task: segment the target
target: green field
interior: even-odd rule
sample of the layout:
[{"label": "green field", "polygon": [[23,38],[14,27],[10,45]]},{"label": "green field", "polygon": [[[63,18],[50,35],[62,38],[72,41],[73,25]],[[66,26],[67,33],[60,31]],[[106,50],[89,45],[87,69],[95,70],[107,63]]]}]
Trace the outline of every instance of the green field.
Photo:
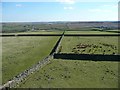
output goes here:
[{"label": "green field", "polygon": [[[46,65],[38,71],[30,75],[25,82],[22,82],[19,87],[20,88],[117,88],[118,86],[118,62],[102,61],[94,61],[72,60],[52,59],[49,64]],[[18,36],[20,37],[15,36],[17,37],[3,37],[2,40],[2,79],[3,79],[2,83],[4,83],[18,74],[22,72],[38,62],[44,58],[49,55],[50,52],[56,43],[59,38],[60,37],[52,37],[44,36],[34,37],[36,36],[28,37],[22,37]],[[98,36],[90,37],[84,37],[80,36],[76,37],[69,36],[71,37],[64,36],[61,43],[61,48],[60,53],[69,53],[90,54],[118,54],[118,37],[102,37]],[[113,34],[110,32],[90,31],[66,31],[65,34]],[[60,31],[40,31],[38,32],[34,32],[4,33],[5,34],[62,34],[62,32]]]},{"label": "green field", "polygon": [[118,30],[106,30],[109,32],[113,32],[120,33],[120,32],[119,28]]},{"label": "green field", "polygon": [[62,34],[63,31],[52,31],[48,30],[50,31],[42,30],[40,31],[38,31],[34,32],[36,31],[30,32],[23,32],[17,34]]},{"label": "green field", "polygon": [[63,41],[62,39],[61,48],[62,46],[61,52],[64,53],[73,53],[88,54],[118,54],[118,37],[98,37],[100,36],[92,37],[84,37],[78,36],[80,37],[64,37]]},{"label": "green field", "polygon": [[2,40],[2,69],[3,83],[7,82],[10,79],[21,72],[22,72],[26,69],[27,69],[33,65],[37,63],[44,58],[49,55],[50,52],[56,43],[59,37],[3,37]]},{"label": "green field", "polygon": [[[96,31],[66,31],[65,34],[118,34],[114,32],[108,32]],[[113,31],[114,31],[114,30],[113,29]]]},{"label": "green field", "polygon": [[63,31],[48,31],[44,30],[46,31],[42,30],[40,31],[31,31],[25,32],[13,33],[2,33],[3,35],[12,34],[62,34]]},{"label": "green field", "polygon": [[[2,85],[2,37],[0,37],[0,85]],[[0,32],[0,34],[1,34],[1,33]]]},{"label": "green field", "polygon": [[89,61],[71,60],[64,60],[58,59],[60,60],[51,60],[51,62],[37,72],[28,77],[27,81],[21,84],[20,88],[117,88],[118,86],[118,62],[107,62],[103,61],[99,62]]}]

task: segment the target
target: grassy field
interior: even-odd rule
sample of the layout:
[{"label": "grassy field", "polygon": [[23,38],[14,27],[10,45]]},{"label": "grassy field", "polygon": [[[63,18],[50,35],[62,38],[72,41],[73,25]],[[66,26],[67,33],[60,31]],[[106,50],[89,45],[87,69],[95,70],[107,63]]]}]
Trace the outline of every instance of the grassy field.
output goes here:
[{"label": "grassy field", "polygon": [[62,34],[63,31],[48,31],[40,30],[42,31],[38,31],[34,32],[36,31],[32,32],[23,32],[17,34]]},{"label": "grassy field", "polygon": [[33,31],[24,32],[14,33],[2,33],[3,35],[6,34],[62,34],[63,31],[46,31],[43,30],[39,31],[35,31],[37,32]]},{"label": "grassy field", "polygon": [[74,53],[89,54],[118,54],[118,37],[64,37],[63,41],[62,39],[61,48],[62,46],[61,52],[64,53]]},{"label": "grassy field", "polygon": [[43,59],[44,58],[48,55],[49,55],[50,52],[54,46],[57,41],[59,37],[3,37],[2,40],[3,41],[2,44],[2,67],[3,65],[2,69],[3,83],[7,82],[7,81],[13,77],[26,69],[27,69],[38,62],[38,61]]},{"label": "grassy field", "polygon": [[2,37],[0,37],[0,85],[2,85]]},{"label": "grassy field", "polygon": [[117,30],[118,29],[114,30],[106,30],[109,31],[120,31],[119,29]]},{"label": "grassy field", "polygon": [[118,62],[99,62],[89,61],[71,60],[64,60],[58,59],[60,60],[51,60],[51,62],[34,74],[28,77],[27,81],[21,84],[20,89],[21,87],[24,88],[117,88],[118,86]]},{"label": "grassy field", "polygon": [[[25,32],[11,33],[2,33],[3,35],[6,34],[62,34],[63,31],[57,30],[56,31],[50,30],[49,31],[45,30],[40,30],[42,31],[38,30],[40,31],[29,31]],[[118,34],[114,32],[108,32],[94,31],[66,31],[65,34]],[[114,29],[113,31],[115,31]],[[112,30],[111,29],[111,31],[112,31]]]},{"label": "grassy field", "polygon": [[118,34],[116,33],[111,32],[113,33],[109,32],[96,31],[66,31],[65,34]]},{"label": "grassy field", "polygon": [[[95,61],[67,60],[56,60],[54,59],[48,64],[37,72],[29,76],[27,81],[23,83],[20,87],[31,88],[49,88],[47,87],[54,88],[104,88],[114,88],[118,87],[118,62],[107,62],[103,61],[99,62],[100,61],[94,62]],[[2,42],[2,75],[3,83],[7,82],[10,79],[21,72],[30,67],[47,56],[50,52],[54,46],[59,37],[47,37],[41,36],[43,37],[3,37]],[[71,53],[92,54],[118,54],[118,37],[83,37],[79,36],[81,37],[63,37],[61,45],[62,46],[61,51],[61,53]],[[111,32],[88,31],[87,31],[66,31],[65,34],[111,34]],[[61,34],[63,32],[59,31],[40,31],[38,32],[23,32],[17,34]],[[10,33],[12,34],[16,34],[18,33]],[[11,34],[9,33],[3,33],[6,34]]]}]

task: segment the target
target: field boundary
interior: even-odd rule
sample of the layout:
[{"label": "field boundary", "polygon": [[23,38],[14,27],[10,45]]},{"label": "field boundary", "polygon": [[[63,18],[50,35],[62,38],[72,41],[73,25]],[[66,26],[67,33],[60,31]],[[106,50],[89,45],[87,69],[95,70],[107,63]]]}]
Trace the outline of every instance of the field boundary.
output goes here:
[{"label": "field boundary", "polygon": [[5,89],[7,88],[16,88],[14,87],[19,86],[19,84],[26,80],[26,79],[28,76],[41,68],[47,63],[51,60],[52,56],[53,55],[50,55],[48,56],[41,61],[39,61],[39,62],[28,69],[19,74],[11,79],[11,80],[6,83],[1,87],[0,86],[0,90],[3,89],[7,90]]},{"label": "field boundary", "polygon": [[[3,34],[1,35],[0,36],[1,37],[8,37],[21,36],[62,36],[63,34]],[[120,34],[116,33],[118,34],[64,34],[65,37],[66,36],[120,36]]]},{"label": "field boundary", "polygon": [[0,35],[2,37],[8,37],[21,36],[61,36],[63,34],[2,34],[4,35]]},{"label": "field boundary", "polygon": [[43,67],[44,64],[45,66],[45,64],[50,62],[50,61],[53,57],[54,53],[58,51],[57,50],[59,46],[63,36],[64,36],[65,30],[62,35],[61,33],[61,36],[58,40],[54,47],[50,53],[49,56],[48,56],[41,61],[39,61],[39,62],[28,69],[26,70],[14,77],[9,81],[2,86],[1,85],[0,90],[2,89],[3,90],[5,89],[6,90],[6,88],[16,88],[14,87],[19,86],[19,84],[26,80],[27,77],[31,74]]},{"label": "field boundary", "polygon": [[19,86],[19,84],[26,80],[27,77],[31,74],[43,67],[43,65],[46,65],[44,64],[49,63],[52,58],[57,59],[73,60],[86,60],[101,61],[119,61],[120,59],[120,55],[99,55],[95,54],[97,55],[87,54],[78,54],[58,53],[58,50],[61,43],[61,41],[64,35],[65,36],[120,36],[120,34],[64,34],[65,32],[64,30],[63,34],[20,34],[4,35],[0,35],[0,36],[4,37],[19,36],[61,36],[56,43],[49,55],[50,56],[48,56],[41,61],[39,61],[39,62],[28,69],[24,71],[18,75],[14,77],[9,81],[6,83],[1,87],[0,88],[0,89],[13,88],[17,86]]},{"label": "field boundary", "polygon": [[65,30],[59,39],[54,47],[50,53],[50,55],[56,53],[57,52],[59,47],[61,43],[61,41],[64,35],[65,32]]},{"label": "field boundary", "polygon": [[72,60],[85,60],[98,61],[120,61],[120,55],[109,55],[95,54],[79,54],[65,53],[55,53],[53,57],[55,58],[53,59],[59,59]]},{"label": "field boundary", "polygon": [[63,36],[86,36],[84,37],[89,36],[120,36],[120,34],[66,34]]}]

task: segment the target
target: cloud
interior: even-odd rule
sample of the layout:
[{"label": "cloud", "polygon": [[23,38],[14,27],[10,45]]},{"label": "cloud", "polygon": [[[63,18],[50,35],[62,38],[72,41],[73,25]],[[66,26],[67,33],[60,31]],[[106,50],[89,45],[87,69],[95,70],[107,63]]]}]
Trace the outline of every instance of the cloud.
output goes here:
[{"label": "cloud", "polygon": [[76,0],[57,0],[58,2],[68,4],[74,4]]},{"label": "cloud", "polygon": [[16,4],[16,7],[22,7],[22,5],[20,4]]},{"label": "cloud", "polygon": [[105,13],[109,12],[113,12],[109,9],[89,9],[90,12],[97,12],[95,13],[100,12],[107,12]]},{"label": "cloud", "polygon": [[64,7],[65,10],[73,10],[75,8],[71,7]]},{"label": "cloud", "polygon": [[109,7],[114,8],[118,8],[118,5],[104,5],[101,7]]},{"label": "cloud", "polygon": [[103,5],[99,6],[96,8],[94,8],[88,9],[89,14],[91,17],[91,19],[101,20],[105,20],[108,21],[106,20],[110,21],[115,20],[113,21],[118,20],[118,7],[117,9],[118,6],[114,4],[109,4],[111,5],[107,4],[109,5]]},{"label": "cloud", "polygon": [[117,12],[118,6],[116,5],[111,5],[107,4],[109,5],[103,5],[97,8],[90,9],[88,10],[89,12],[100,13],[106,13],[113,12]]}]

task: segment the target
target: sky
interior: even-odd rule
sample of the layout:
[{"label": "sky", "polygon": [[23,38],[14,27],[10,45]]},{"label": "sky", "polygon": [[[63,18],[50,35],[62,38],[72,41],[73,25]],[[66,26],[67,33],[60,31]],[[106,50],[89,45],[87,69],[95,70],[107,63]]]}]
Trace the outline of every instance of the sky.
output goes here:
[{"label": "sky", "polygon": [[35,2],[9,2],[4,0],[2,3],[2,22],[40,22],[57,21],[117,21],[118,19],[118,2],[112,2],[114,1],[108,2],[78,2],[74,0],[61,0],[54,2]]}]

